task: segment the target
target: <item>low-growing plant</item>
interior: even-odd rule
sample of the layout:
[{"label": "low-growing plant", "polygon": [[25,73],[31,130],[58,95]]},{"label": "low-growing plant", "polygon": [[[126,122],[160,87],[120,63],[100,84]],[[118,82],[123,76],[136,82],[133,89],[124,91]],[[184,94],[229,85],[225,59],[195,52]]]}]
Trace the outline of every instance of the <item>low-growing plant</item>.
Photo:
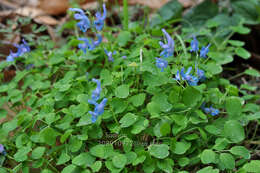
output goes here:
[{"label": "low-growing plant", "polygon": [[[21,49],[28,46],[26,42],[17,46],[17,52],[11,53],[7,61],[1,62],[1,70],[5,69],[11,66],[16,67],[16,76],[9,82],[2,82],[0,89],[1,96],[0,105],[8,109],[1,108],[1,118],[8,117],[8,110],[14,111],[16,115],[11,120],[4,122],[0,125],[0,158],[1,172],[33,172],[34,168],[38,172],[46,173],[55,172],[69,173],[106,172],[181,172],[216,173],[221,171],[228,172],[254,172],[258,170],[260,164],[258,160],[250,160],[253,151],[247,148],[251,141],[255,142],[259,139],[256,135],[257,127],[252,136],[248,135],[247,126],[250,121],[259,121],[260,115],[260,109],[256,102],[259,96],[254,94],[256,87],[245,84],[238,86],[231,84],[229,80],[222,78],[223,65],[233,61],[235,54],[246,59],[251,56],[243,47],[244,43],[237,40],[230,40],[230,36],[235,33],[248,33],[249,29],[243,25],[243,19],[238,25],[230,27],[232,34],[221,38],[216,30],[217,24],[210,21],[206,27],[198,31],[185,28],[178,32],[173,28],[146,28],[125,22],[124,30],[107,27],[103,28],[106,16],[106,8],[103,4],[103,13],[97,13],[94,22],[82,9],[72,8],[69,13],[74,13],[78,28],[74,35],[68,36],[67,43],[58,48],[46,49],[46,45],[35,45],[35,49]],[[259,73],[253,69],[248,69],[243,74],[259,77]],[[92,33],[98,40],[94,41],[89,38]],[[119,32],[118,36],[113,35],[114,31]],[[27,42],[31,47],[33,43]]]}]

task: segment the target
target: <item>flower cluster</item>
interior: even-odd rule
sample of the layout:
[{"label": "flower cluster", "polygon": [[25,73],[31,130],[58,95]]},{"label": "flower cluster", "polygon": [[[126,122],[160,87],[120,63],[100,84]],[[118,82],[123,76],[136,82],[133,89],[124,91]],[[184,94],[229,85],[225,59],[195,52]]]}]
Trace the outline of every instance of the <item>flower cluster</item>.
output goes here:
[{"label": "flower cluster", "polygon": [[102,88],[101,90],[101,85],[100,81],[96,79],[93,79],[91,80],[97,84],[97,87],[96,88],[92,93],[91,99],[88,100],[89,104],[91,104],[95,106],[94,111],[90,111],[88,112],[92,115],[91,119],[92,123],[96,122],[99,115],[103,114],[105,105],[106,105],[107,99],[108,98],[104,98],[99,104],[96,102],[100,99],[100,95]]},{"label": "flower cluster", "polygon": [[161,72],[165,71],[164,70],[164,68],[166,68],[168,64],[168,61],[165,60],[161,58],[156,57],[156,66],[161,69]]},{"label": "flower cluster", "polygon": [[187,81],[188,84],[192,86],[196,86],[197,85],[199,81],[204,81],[206,79],[204,71],[198,68],[197,67],[196,75],[198,76],[194,76],[190,74],[192,70],[192,66],[191,68],[190,66],[186,72],[185,74],[184,70],[185,72],[185,68],[182,68],[180,73],[178,69],[177,72],[175,76],[174,80],[180,81],[182,80]]},{"label": "flower cluster", "polygon": [[211,114],[209,115],[215,116],[219,114],[219,110],[218,109],[211,107],[213,106],[207,107],[205,107],[205,103],[203,103],[201,107],[201,109],[207,114]]},{"label": "flower cluster", "polygon": [[19,45],[18,44],[14,44],[14,45],[17,49],[17,52],[15,53],[14,54],[11,50],[9,56],[7,56],[6,61],[9,62],[14,61],[14,59],[18,57],[23,55],[25,53],[30,52],[30,48],[27,42],[23,39],[22,41],[23,43]]},{"label": "flower cluster", "polygon": [[95,15],[97,19],[94,21],[94,24],[97,30],[100,31],[103,29],[105,18],[106,20],[106,8],[104,3],[103,6],[103,14],[102,16],[100,12],[97,12]]},{"label": "flower cluster", "polygon": [[116,51],[112,52],[110,51],[106,51],[108,50],[104,49],[105,52],[108,57],[108,61],[113,62],[114,62],[113,54],[114,56],[116,53]]},{"label": "flower cluster", "polygon": [[78,38],[78,40],[85,42],[78,45],[79,50],[80,48],[85,54],[87,50],[91,50],[90,51],[95,49],[102,41],[102,36],[99,34],[97,34],[97,38],[99,38],[95,41],[92,40],[94,39],[90,39],[90,42],[89,39],[85,38]]},{"label": "flower cluster", "polygon": [[[77,12],[78,13],[74,14],[74,18],[77,20],[81,20],[77,23],[77,25],[82,32],[86,32],[91,26],[91,22],[82,9],[76,8],[71,8],[68,10]],[[85,38],[78,38],[78,40],[85,42],[83,43],[78,44],[78,48],[82,50],[85,54],[87,51],[88,50],[94,50],[102,41],[102,37],[100,34],[96,34],[97,38],[97,40],[95,41],[91,39]],[[103,6],[103,14],[102,16],[100,12],[95,13],[96,19],[93,23],[97,31],[101,31],[103,29],[105,18],[106,20],[106,7],[104,3]]]},{"label": "flower cluster", "polygon": [[160,41],[159,43],[162,48],[164,49],[160,54],[160,56],[162,56],[166,58],[173,55],[174,51],[174,41],[171,37],[166,31],[165,29],[162,29],[162,31],[165,36],[167,40],[167,42],[165,45],[164,43]]},{"label": "flower cluster", "polygon": [[[196,36],[193,36],[193,40],[191,42],[191,47],[190,52],[198,52],[199,50],[199,43],[197,39],[196,40]],[[209,43],[206,47],[202,47],[200,51],[200,57],[205,58],[207,58],[207,55],[209,51],[210,44]]]},{"label": "flower cluster", "polygon": [[[163,49],[164,50],[160,53],[160,57],[161,56],[165,58],[172,56],[174,52],[174,41],[171,37],[166,31],[165,29],[162,29],[162,31],[165,37],[166,37],[167,43],[164,44],[164,43],[160,41],[159,43],[160,45]],[[161,68],[161,72],[165,71],[164,70],[168,65],[168,61],[165,60],[161,58],[156,57],[156,65],[160,70]]]},{"label": "flower cluster", "polygon": [[90,25],[90,20],[88,18],[85,14],[83,10],[78,8],[71,8],[68,10],[78,12],[74,14],[74,18],[77,20],[81,20],[77,23],[77,25],[80,29],[82,32],[86,32],[90,27],[91,23]]}]

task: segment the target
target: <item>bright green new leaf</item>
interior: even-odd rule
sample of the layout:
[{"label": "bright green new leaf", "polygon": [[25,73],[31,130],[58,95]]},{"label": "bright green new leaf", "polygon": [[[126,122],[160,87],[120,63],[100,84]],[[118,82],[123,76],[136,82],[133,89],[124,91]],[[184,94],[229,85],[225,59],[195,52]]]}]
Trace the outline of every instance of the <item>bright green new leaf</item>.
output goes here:
[{"label": "bright green new leaf", "polygon": [[129,86],[124,84],[120,86],[118,86],[115,90],[115,96],[119,98],[126,98],[129,94]]},{"label": "bright green new leaf", "polygon": [[157,158],[162,159],[166,158],[169,154],[169,146],[165,144],[153,144],[149,146],[148,149],[149,153],[153,156]]},{"label": "bright green new leaf", "polygon": [[203,164],[205,164],[214,163],[216,159],[216,156],[215,152],[209,149],[207,149],[203,151],[200,157]]},{"label": "bright green new leaf", "polygon": [[123,128],[129,127],[130,126],[135,123],[138,119],[139,118],[135,115],[131,113],[127,113],[126,115],[121,118],[119,122],[120,122],[121,125],[119,125]]}]

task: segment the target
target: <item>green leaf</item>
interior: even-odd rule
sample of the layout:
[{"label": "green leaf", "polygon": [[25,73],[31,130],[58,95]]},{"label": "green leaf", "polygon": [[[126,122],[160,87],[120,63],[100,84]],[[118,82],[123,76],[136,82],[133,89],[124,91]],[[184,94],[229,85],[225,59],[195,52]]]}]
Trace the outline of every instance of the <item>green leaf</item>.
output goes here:
[{"label": "green leaf", "polygon": [[31,150],[31,148],[29,147],[23,147],[19,149],[14,156],[14,159],[18,162],[22,162],[26,160],[27,160],[28,156],[27,155]]},{"label": "green leaf", "polygon": [[153,144],[149,146],[148,149],[149,153],[153,156],[157,158],[162,159],[166,158],[169,154],[169,146],[165,144]]},{"label": "green leaf", "polygon": [[203,164],[215,163],[216,157],[216,156],[215,152],[209,149],[205,149],[202,153],[200,157]]},{"label": "green leaf", "polygon": [[54,145],[56,142],[56,137],[60,134],[53,129],[54,128],[48,127],[44,129],[40,132],[41,139],[42,138],[46,144],[50,145]]},{"label": "green leaf", "polygon": [[115,96],[119,98],[126,98],[129,94],[129,86],[124,84],[120,86],[118,86],[115,90]]},{"label": "green leaf", "polygon": [[194,107],[201,99],[202,98],[202,94],[196,89],[192,87],[188,86],[190,87],[185,88],[183,92],[183,103],[188,106],[190,107]]},{"label": "green leaf", "polygon": [[97,172],[101,169],[102,165],[102,162],[100,161],[96,161],[92,166],[91,164],[91,168],[93,172]]},{"label": "green leaf", "polygon": [[130,99],[129,97],[129,100],[135,107],[141,106],[144,102],[146,95],[145,93],[142,93],[138,94],[134,96],[133,95]]},{"label": "green leaf", "polygon": [[75,136],[71,136],[70,138],[69,145],[69,150],[72,152],[76,152],[80,149],[82,145],[82,141],[80,140]]},{"label": "green leaf", "polygon": [[62,143],[64,143],[71,134],[73,131],[74,130],[70,129],[68,130],[61,136],[60,141]]},{"label": "green leaf", "polygon": [[128,152],[130,151],[126,152],[125,156],[127,157],[127,164],[129,164],[133,163],[136,159],[137,158],[137,154],[134,152],[130,152],[132,151]]},{"label": "green leaf", "polygon": [[159,117],[160,109],[159,105],[154,102],[151,102],[147,104],[147,109],[151,116],[151,118]]},{"label": "green leaf", "polygon": [[70,157],[67,153],[63,152],[62,152],[58,160],[57,165],[61,165],[69,161],[70,159]]},{"label": "green leaf", "polygon": [[146,118],[142,117],[140,117],[139,119],[132,127],[131,133],[133,134],[137,134],[144,130],[144,128],[145,130],[147,126],[148,128],[149,122]]},{"label": "green leaf", "polygon": [[106,69],[103,69],[100,74],[100,76],[102,83],[103,86],[111,85],[113,80],[112,76],[110,71]]},{"label": "green leaf", "polygon": [[217,4],[216,4],[211,1],[205,1],[201,3],[192,8],[191,8],[187,11],[183,17],[183,20],[186,22],[183,22],[184,27],[189,27],[189,25],[192,25],[194,27],[203,27],[207,20],[212,18],[218,14],[218,8]]},{"label": "green leaf", "polygon": [[174,164],[173,160],[172,160],[168,158],[164,160],[159,160],[157,161],[157,165],[159,169],[163,170],[163,171],[168,173],[169,171],[169,173],[173,172],[173,169],[172,168]]},{"label": "green leaf", "polygon": [[182,167],[184,167],[189,164],[190,160],[190,159],[186,157],[181,157],[183,158],[178,159],[178,164]]},{"label": "green leaf", "polygon": [[115,114],[121,113],[127,108],[128,104],[126,101],[123,100],[125,99],[113,98],[112,102],[111,100],[111,105]]},{"label": "green leaf", "polygon": [[171,127],[169,123],[167,122],[163,122],[160,127],[159,129],[161,134],[163,135],[161,136],[165,136],[168,135],[171,131]]},{"label": "green leaf", "polygon": [[126,115],[121,118],[119,122],[120,122],[121,125],[119,125],[123,128],[129,127],[130,126],[135,123],[138,119],[139,118],[135,115],[131,113],[127,113]]},{"label": "green leaf", "polygon": [[95,158],[88,153],[81,153],[81,154],[73,158],[72,162],[73,164],[78,166],[82,166],[86,165],[90,167],[95,162]]},{"label": "green leaf", "polygon": [[214,144],[213,149],[218,150],[218,151],[223,150],[228,146],[229,142],[226,138],[217,138],[215,142],[215,146]]},{"label": "green leaf", "polygon": [[260,112],[256,112],[256,113],[252,115],[248,115],[247,118],[250,122],[252,120],[256,120],[260,119]]},{"label": "green leaf", "polygon": [[126,153],[130,152],[132,148],[133,142],[132,140],[128,138],[124,138],[123,142],[122,140],[123,144],[123,148],[125,152]]},{"label": "green leaf", "polygon": [[175,147],[173,150],[174,153],[180,155],[186,153],[187,150],[191,147],[191,143],[190,143],[183,141],[181,142],[176,142]]},{"label": "green leaf", "polygon": [[232,154],[236,155],[241,156],[245,159],[250,159],[250,153],[245,147],[241,146],[235,146],[231,148],[230,151]]},{"label": "green leaf", "polygon": [[35,148],[32,152],[32,155],[30,156],[34,159],[38,159],[41,158],[45,151],[45,147],[39,147]]},{"label": "green leaf", "polygon": [[76,168],[76,166],[72,164],[71,164],[67,166],[62,170],[62,172],[60,173],[73,173],[73,172]]},{"label": "green leaf", "polygon": [[223,71],[222,66],[214,62],[210,62],[208,63],[207,63],[205,67],[206,69],[205,70],[213,75],[215,75],[221,73]]},{"label": "green leaf", "polygon": [[160,24],[168,20],[173,19],[181,18],[182,8],[181,2],[180,4],[179,1],[175,0],[171,1],[170,1],[163,6],[163,7],[158,10],[158,12],[157,16],[153,17],[150,23],[150,24],[152,27],[156,25]]},{"label": "green leaf", "polygon": [[230,120],[226,122],[224,126],[224,133],[225,137],[227,137],[231,142],[236,143],[240,142],[245,139],[245,135],[243,127],[238,121],[234,120]]},{"label": "green leaf", "polygon": [[253,69],[247,69],[247,71],[246,69],[244,73],[248,75],[256,77],[260,77],[260,74],[257,70]]},{"label": "green leaf", "polygon": [[236,54],[244,59],[249,59],[251,55],[247,50],[241,47],[240,47],[235,50]]},{"label": "green leaf", "polygon": [[251,160],[250,162],[245,164],[243,167],[245,170],[245,171],[249,173],[249,172],[252,173],[259,173],[260,167],[260,160]]},{"label": "green leaf", "polygon": [[213,169],[213,167],[211,166],[207,166],[209,167],[206,167],[196,172],[199,173],[219,173],[219,170],[217,169]]},{"label": "green leaf", "polygon": [[258,19],[259,14],[256,9],[256,8],[258,5],[249,1],[239,0],[235,0],[237,1],[232,1],[231,6],[231,7],[234,11],[235,14],[238,15],[239,18],[243,18],[243,22],[247,24],[257,24],[259,23],[257,19]]},{"label": "green leaf", "polygon": [[245,45],[245,43],[241,41],[237,40],[228,40],[227,42],[229,43],[233,46],[241,47]]},{"label": "green leaf", "polygon": [[250,29],[241,25],[237,26],[232,26],[231,29],[235,32],[236,32],[240,34],[246,34],[250,33]]},{"label": "green leaf", "polygon": [[100,144],[98,145],[93,146],[95,147],[90,148],[90,153],[94,156],[101,158],[105,158],[105,146]]},{"label": "green leaf", "polygon": [[142,155],[136,158],[136,159],[132,161],[133,166],[137,165],[144,162],[146,158],[146,156],[144,155]]},{"label": "green leaf", "polygon": [[225,107],[229,116],[230,119],[239,119],[240,117],[240,115],[242,111],[242,105],[240,99],[237,97],[230,97],[226,99],[226,102]]},{"label": "green leaf", "polygon": [[117,38],[117,41],[120,47],[122,47],[126,45],[131,39],[131,33],[127,31],[124,31],[120,32]]},{"label": "green leaf", "polygon": [[121,154],[118,154],[114,156],[112,160],[113,165],[117,168],[124,168],[125,164],[126,166],[127,160],[127,159],[125,155]]},{"label": "green leaf", "polygon": [[227,153],[221,153],[220,156],[220,164],[223,165],[224,168],[229,169],[234,169],[235,167],[235,161],[232,155]]},{"label": "green leaf", "polygon": [[172,106],[168,101],[168,96],[165,94],[158,94],[154,96],[153,95],[152,102],[153,102],[159,106],[160,110],[160,111],[165,112],[169,112],[171,110]]}]

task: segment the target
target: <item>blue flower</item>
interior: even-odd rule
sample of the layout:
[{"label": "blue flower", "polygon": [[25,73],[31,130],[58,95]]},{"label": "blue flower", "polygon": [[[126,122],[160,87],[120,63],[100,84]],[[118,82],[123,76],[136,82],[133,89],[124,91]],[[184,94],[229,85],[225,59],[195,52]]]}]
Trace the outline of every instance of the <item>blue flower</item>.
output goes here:
[{"label": "blue flower", "polygon": [[106,12],[107,14],[105,4],[103,4],[103,14],[102,16],[100,12],[97,12],[95,15],[97,19],[94,21],[94,24],[97,30],[100,31],[103,29],[104,23],[106,16]]},{"label": "blue flower", "polygon": [[98,39],[95,41],[94,42],[91,38],[90,41],[86,38],[78,38],[78,40],[85,42],[83,43],[78,44],[78,48],[81,49],[85,54],[87,50],[91,50],[90,51],[95,49],[102,41],[102,36],[99,34],[97,34]]},{"label": "blue flower", "polygon": [[92,123],[95,123],[98,117],[99,116],[104,113],[104,107],[106,106],[107,98],[104,98],[100,103],[99,105],[96,101],[94,104],[95,106],[94,113],[93,111],[89,111],[89,112],[92,116],[91,119]]},{"label": "blue flower", "polygon": [[30,52],[30,48],[27,42],[23,39],[22,42],[24,43],[20,45],[16,45],[17,49],[18,47],[18,51],[20,54],[20,56],[24,54],[25,53]]},{"label": "blue flower", "polygon": [[164,71],[164,67],[165,69],[168,65],[168,61],[165,60],[161,58],[157,58],[156,56],[156,66],[161,69],[161,73],[162,72]]},{"label": "blue flower", "polygon": [[203,103],[201,107],[201,109],[207,114],[211,114],[209,115],[215,116],[219,114],[219,110],[215,108],[211,107],[213,106],[209,107],[205,107],[205,103]]},{"label": "blue flower", "polygon": [[14,61],[15,58],[19,56],[19,54],[17,53],[13,53],[11,50],[10,53],[7,57],[6,60],[7,62],[11,62]]},{"label": "blue flower", "polygon": [[206,79],[205,74],[206,73],[202,70],[198,68],[196,68],[197,70],[196,71],[199,81],[204,81]]},{"label": "blue flower", "polygon": [[88,112],[92,115],[91,119],[93,123],[96,122],[97,119],[99,115],[103,114],[105,105],[106,105],[107,100],[105,97],[100,103],[99,105],[97,102],[100,98],[100,94],[102,89],[101,90],[101,85],[100,81],[96,79],[93,79],[91,80],[97,84],[97,87],[92,93],[91,99],[88,100],[88,103],[94,105],[95,107],[94,111],[90,111]]},{"label": "blue flower", "polygon": [[89,27],[90,29],[90,22],[88,18],[85,14],[83,10],[78,8],[71,8],[68,10],[73,11],[77,12],[78,13],[74,14],[74,18],[77,20],[79,20],[81,21],[77,23],[77,25],[80,29],[82,32],[86,32]]},{"label": "blue flower", "polygon": [[1,143],[0,145],[0,155],[3,154],[1,155],[6,155],[6,152],[3,145]]},{"label": "blue flower", "polygon": [[128,57],[126,56],[125,55],[120,58],[125,59]]},{"label": "blue flower", "polygon": [[101,85],[100,81],[96,79],[92,79],[92,81],[96,83],[97,85],[96,89],[92,92],[92,98],[91,96],[92,100],[97,101],[99,99],[101,91],[102,91],[101,86]]},{"label": "blue flower", "polygon": [[209,51],[210,44],[209,43],[206,47],[202,47],[200,52],[200,56],[203,58],[206,58]]},{"label": "blue flower", "polygon": [[11,50],[10,53],[7,57],[6,60],[8,62],[14,61],[14,59],[18,57],[23,55],[25,53],[30,52],[30,48],[27,42],[23,39],[22,41],[23,43],[19,45],[18,44],[14,44],[14,45],[17,49],[17,52],[15,53],[14,54]]},{"label": "blue flower", "polygon": [[174,79],[173,77],[174,80],[180,81],[181,79],[179,70],[178,69],[176,74]]},{"label": "blue flower", "polygon": [[186,69],[182,68],[180,73],[182,78],[182,79],[187,81],[189,85],[194,86],[196,86],[199,80],[197,77],[190,75],[190,73],[192,69],[192,67],[189,67],[186,73],[184,73],[184,70]]},{"label": "blue flower", "polygon": [[193,36],[193,40],[191,42],[191,47],[190,52],[197,52],[199,49],[199,45],[198,47],[199,44],[197,38],[196,40],[196,36]]},{"label": "blue flower", "polygon": [[172,56],[174,51],[174,41],[171,37],[166,31],[165,29],[162,29],[162,31],[164,34],[167,40],[167,44],[164,44],[164,43],[160,41],[159,43],[162,48],[164,49],[160,54],[160,56],[167,57]]},{"label": "blue flower", "polygon": [[116,54],[116,51],[113,52],[113,53],[110,51],[108,52],[105,48],[104,50],[105,52],[108,57],[108,61],[114,62],[113,54],[114,55]]}]

